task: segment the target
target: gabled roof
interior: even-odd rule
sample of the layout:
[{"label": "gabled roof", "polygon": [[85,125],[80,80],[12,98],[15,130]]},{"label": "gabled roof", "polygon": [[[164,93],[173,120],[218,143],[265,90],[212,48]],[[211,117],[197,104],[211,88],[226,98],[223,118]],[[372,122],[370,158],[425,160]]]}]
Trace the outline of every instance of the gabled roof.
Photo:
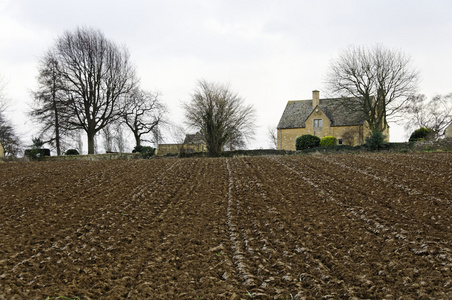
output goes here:
[{"label": "gabled roof", "polygon": [[[330,126],[352,126],[363,125],[365,121],[364,113],[360,109],[360,100],[356,98],[349,98],[345,99],[341,98],[333,98],[331,99],[319,99],[319,107],[331,121]],[[313,111],[312,100],[297,100],[295,101],[288,101],[285,109],[277,127],[279,129],[304,128],[306,120]],[[343,101],[347,101],[347,105],[343,105]]]},{"label": "gabled roof", "polygon": [[206,142],[204,136],[199,132],[195,133],[197,134],[186,134],[185,141],[184,139],[184,144],[205,144]]}]

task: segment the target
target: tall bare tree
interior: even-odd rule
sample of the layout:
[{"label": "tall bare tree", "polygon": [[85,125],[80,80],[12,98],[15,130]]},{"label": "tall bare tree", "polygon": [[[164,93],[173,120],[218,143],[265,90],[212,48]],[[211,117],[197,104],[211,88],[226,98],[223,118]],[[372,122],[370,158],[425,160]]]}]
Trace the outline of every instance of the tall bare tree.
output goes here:
[{"label": "tall bare tree", "polygon": [[106,152],[118,152],[123,153],[125,150],[126,142],[123,130],[124,124],[119,121],[109,125],[105,127],[101,130],[101,134],[103,139],[103,146]]},{"label": "tall bare tree", "polygon": [[[358,110],[362,112],[366,119],[371,130],[376,130],[383,131],[387,126],[387,118],[395,117],[404,107],[409,98],[416,92],[419,73],[411,66],[412,62],[411,58],[401,52],[388,49],[381,46],[376,46],[372,48],[368,48],[356,46],[352,46],[344,50],[338,58],[331,63],[330,71],[327,76],[327,85],[330,93],[338,96],[343,97],[345,106],[349,103],[345,99],[352,97],[358,98],[360,102]],[[353,105],[352,108],[357,106]]]},{"label": "tall bare tree", "polygon": [[83,153],[82,148],[83,150],[83,131],[81,130],[77,130],[75,133],[75,141],[76,151],[77,149],[79,153]]},{"label": "tall bare tree", "polygon": [[103,139],[103,146],[106,152],[111,152],[115,151],[114,145],[114,141],[115,137],[114,133],[111,127],[111,125],[106,125],[101,131]]},{"label": "tall bare tree", "polygon": [[88,155],[95,152],[95,135],[103,128],[120,117],[120,101],[136,86],[135,70],[129,59],[129,53],[124,47],[120,47],[105,37],[103,33],[97,30],[82,28],[78,28],[72,32],[68,31],[58,38],[53,51],[58,64],[62,81],[64,85],[64,89],[68,96],[67,107],[70,113],[68,123],[72,130],[82,129],[87,133]]},{"label": "tall bare tree", "polygon": [[118,151],[122,153],[125,152],[126,142],[124,135],[123,129],[121,125],[122,124],[117,124],[115,128],[114,142],[115,142],[117,148],[117,152]]},{"label": "tall bare tree", "polygon": [[135,139],[136,147],[141,146],[141,141],[143,141],[143,136],[151,133],[154,137],[154,140],[158,140],[159,133],[158,128],[166,123],[166,119],[167,110],[165,106],[161,101],[158,92],[153,93],[135,88],[125,100],[125,106],[122,113],[123,121],[132,132]]},{"label": "tall bare tree", "polygon": [[69,115],[68,104],[68,95],[65,91],[63,79],[60,72],[58,60],[53,52],[51,50],[45,54],[40,63],[38,77],[38,90],[32,92],[34,100],[34,104],[29,114],[41,125],[41,130],[40,137],[44,142],[56,147],[57,155],[61,155],[62,142],[63,136],[68,136],[70,128],[67,123]]},{"label": "tall bare tree", "polygon": [[410,132],[421,127],[432,129],[435,134],[435,138],[437,139],[444,136],[445,129],[452,123],[452,93],[445,95],[437,95],[430,100],[429,101],[425,95],[415,95],[409,99],[409,101],[405,109],[405,116],[406,120],[405,126],[405,130]]},{"label": "tall bare tree", "polygon": [[205,137],[209,154],[213,156],[219,155],[223,148],[228,142],[239,141],[243,141],[252,137],[254,133],[255,121],[255,110],[252,105],[244,106],[244,99],[239,96],[235,93],[227,86],[202,80],[200,80],[190,102],[184,104],[186,121],[188,125],[200,131]]}]

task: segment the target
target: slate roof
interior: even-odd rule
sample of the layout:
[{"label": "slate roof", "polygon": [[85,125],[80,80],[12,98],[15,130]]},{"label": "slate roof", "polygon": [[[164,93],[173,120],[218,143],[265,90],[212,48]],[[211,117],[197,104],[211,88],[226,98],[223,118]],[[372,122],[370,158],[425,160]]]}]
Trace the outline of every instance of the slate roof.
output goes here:
[{"label": "slate roof", "polygon": [[[330,99],[319,99],[319,106],[325,114],[331,121],[330,126],[351,126],[364,125],[365,119],[363,112],[359,110],[360,106],[360,100],[356,98],[334,98]],[[298,100],[296,101],[288,101],[285,109],[277,127],[279,129],[304,128],[306,120],[313,111],[312,100]],[[347,101],[347,105],[342,104],[345,99]]]},{"label": "slate roof", "polygon": [[205,144],[206,142],[204,136],[199,132],[195,133],[197,134],[186,134],[185,141],[184,139],[184,144]]}]

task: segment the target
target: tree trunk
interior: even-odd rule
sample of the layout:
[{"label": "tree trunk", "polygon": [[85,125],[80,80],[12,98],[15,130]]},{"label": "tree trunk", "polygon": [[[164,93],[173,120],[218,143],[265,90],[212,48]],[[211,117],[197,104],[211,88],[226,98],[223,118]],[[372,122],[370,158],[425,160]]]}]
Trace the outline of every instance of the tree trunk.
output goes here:
[{"label": "tree trunk", "polygon": [[221,151],[222,145],[218,139],[218,137],[213,137],[210,139],[210,143],[208,143],[208,151],[210,156],[216,157],[220,155],[221,153]]},{"label": "tree trunk", "polygon": [[54,100],[54,105],[55,123],[55,138],[57,155],[60,156],[61,154],[60,138],[59,123],[59,117],[57,108],[56,104],[56,100]]},{"label": "tree trunk", "polygon": [[136,131],[132,132],[134,133],[135,143],[136,141],[136,147],[140,147],[141,145],[141,141],[139,133]]},{"label": "tree trunk", "polygon": [[57,87],[56,86],[56,82],[55,75],[53,76],[52,85],[52,97],[53,107],[55,118],[55,138],[57,155],[60,156],[61,154],[60,140],[59,125],[59,114],[57,105],[56,92]]},{"label": "tree trunk", "polygon": [[[56,123],[55,132],[55,137],[56,147],[57,155],[60,156],[61,154],[60,138],[59,129],[58,123]],[[58,122],[57,120],[56,122]]]},{"label": "tree trunk", "polygon": [[93,132],[87,132],[88,144],[88,154],[94,154],[95,150],[95,141],[94,136],[95,138],[95,133]]}]

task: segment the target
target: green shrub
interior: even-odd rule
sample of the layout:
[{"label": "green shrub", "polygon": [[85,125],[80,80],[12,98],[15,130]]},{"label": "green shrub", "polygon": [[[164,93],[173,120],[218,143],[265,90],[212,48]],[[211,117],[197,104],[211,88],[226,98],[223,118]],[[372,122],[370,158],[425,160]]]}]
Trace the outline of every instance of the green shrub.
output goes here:
[{"label": "green shrub", "polygon": [[137,146],[133,149],[132,153],[140,153],[142,157],[146,159],[152,157],[155,153],[155,148],[148,146]]},{"label": "green shrub", "polygon": [[413,132],[410,137],[409,140],[410,142],[417,141],[427,140],[431,139],[434,135],[434,131],[433,130],[429,128],[421,127]]},{"label": "green shrub", "polygon": [[65,155],[79,155],[79,154],[78,150],[74,149],[68,149],[65,153]]},{"label": "green shrub", "polygon": [[336,146],[338,142],[337,138],[332,136],[326,136],[320,139],[320,144],[318,144],[322,147],[329,147]]},{"label": "green shrub", "polygon": [[380,131],[378,130],[373,130],[370,136],[366,139],[366,143],[365,146],[371,150],[379,150],[383,149],[387,147],[387,143],[385,141],[386,136]]},{"label": "green shrub", "polygon": [[312,148],[317,147],[320,145],[320,138],[316,136],[307,134],[308,135],[303,135],[297,138],[296,143],[296,150],[300,150]]}]

